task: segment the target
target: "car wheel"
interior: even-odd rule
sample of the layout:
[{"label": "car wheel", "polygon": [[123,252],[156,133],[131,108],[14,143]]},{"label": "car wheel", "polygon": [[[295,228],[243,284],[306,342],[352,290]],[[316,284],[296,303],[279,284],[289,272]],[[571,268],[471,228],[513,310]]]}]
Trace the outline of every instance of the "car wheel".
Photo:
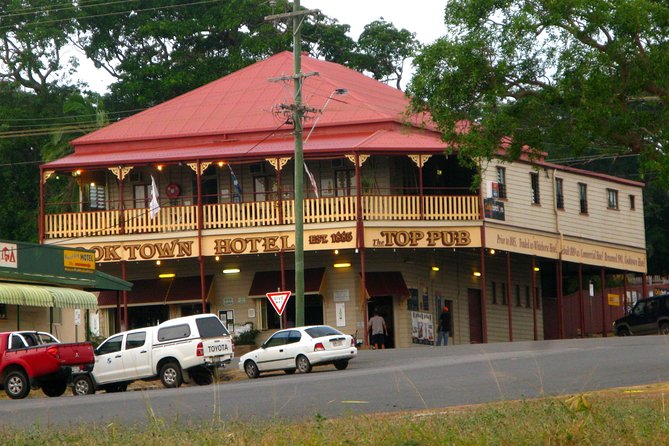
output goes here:
[{"label": "car wheel", "polygon": [[86,375],[80,375],[73,379],[72,390],[73,395],[77,396],[93,394],[95,393],[95,389],[90,376]]},{"label": "car wheel", "polygon": [[260,373],[256,363],[255,362],[251,360],[247,360],[244,364],[244,369],[247,375],[250,379],[253,379],[258,378]]},{"label": "car wheel", "polygon": [[212,372],[208,370],[202,370],[191,374],[194,382],[199,386],[208,385],[212,384],[214,380]]},{"label": "car wheel", "polygon": [[628,327],[624,326],[623,327],[619,327],[617,330],[617,336],[630,336],[631,334],[631,333]]},{"label": "car wheel", "polygon": [[349,361],[347,360],[339,360],[334,362],[334,365],[337,370],[345,370],[348,366]]},{"label": "car wheel", "polygon": [[64,378],[63,380],[52,380],[43,382],[41,385],[42,390],[45,395],[49,397],[58,397],[64,394],[67,388],[67,382]]},{"label": "car wheel", "polygon": [[297,369],[298,369],[300,373],[308,373],[311,371],[312,367],[310,362],[306,356],[302,355],[301,355],[297,357],[296,361]]},{"label": "car wheel", "polygon": [[163,385],[167,388],[176,388],[180,386],[183,381],[181,369],[178,363],[174,362],[166,362],[162,367],[160,373],[160,378]]},{"label": "car wheel", "polygon": [[665,322],[663,322],[660,326],[659,332],[663,335],[668,335],[669,333],[669,323]]},{"label": "car wheel", "polygon": [[14,370],[7,374],[3,383],[6,394],[12,399],[21,399],[26,397],[30,391],[30,384],[27,375],[21,370]]},{"label": "car wheel", "polygon": [[296,371],[296,369],[292,368],[290,369],[286,369],[284,370],[285,374],[290,375],[294,374]]}]

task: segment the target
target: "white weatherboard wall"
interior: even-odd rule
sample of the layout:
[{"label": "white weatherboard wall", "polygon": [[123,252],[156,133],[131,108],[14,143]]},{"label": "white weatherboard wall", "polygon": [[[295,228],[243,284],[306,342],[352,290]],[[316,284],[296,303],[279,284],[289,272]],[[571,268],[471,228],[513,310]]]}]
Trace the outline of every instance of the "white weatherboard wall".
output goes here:
[{"label": "white weatherboard wall", "polygon": [[[486,165],[483,177],[483,185],[497,181],[497,166],[504,167],[506,171],[506,186],[507,198],[503,200],[505,208],[505,221],[489,220],[502,225],[552,233],[562,232],[563,235],[582,239],[645,249],[645,238],[642,188],[640,187],[585,174],[562,170],[538,168],[526,162],[502,163],[494,159]],[[554,177],[563,179],[564,201],[564,210],[555,210],[555,202]],[[531,199],[530,173],[538,173],[540,189],[540,205],[532,204]],[[578,183],[587,184],[588,214],[581,214],[580,210]],[[617,190],[619,206],[617,210],[607,208],[607,188]],[[630,209],[630,194],[635,196],[635,210]]]}]

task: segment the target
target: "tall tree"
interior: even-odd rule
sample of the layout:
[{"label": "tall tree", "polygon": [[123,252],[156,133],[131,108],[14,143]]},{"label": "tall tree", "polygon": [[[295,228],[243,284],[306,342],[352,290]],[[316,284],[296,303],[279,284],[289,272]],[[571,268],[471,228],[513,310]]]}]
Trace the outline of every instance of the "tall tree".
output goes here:
[{"label": "tall tree", "polygon": [[[409,87],[415,109],[429,111],[448,139],[457,142],[460,152],[475,157],[491,157],[505,135],[513,140],[508,155],[516,158],[525,144],[556,154],[584,155],[639,154],[642,173],[658,175],[665,184],[669,184],[669,158],[664,154],[669,141],[669,3],[653,0],[454,0],[447,3],[445,14],[448,35],[429,46],[416,58],[417,72]],[[465,133],[457,123],[462,121],[473,123]]]},{"label": "tall tree", "polygon": [[404,29],[399,30],[391,23],[385,21],[381,18],[366,25],[357,42],[358,56],[358,67],[365,71],[371,72],[375,79],[387,82],[395,81],[396,87],[400,89],[404,71],[404,64],[407,59],[414,57],[421,47],[414,33]]},{"label": "tall tree", "polygon": [[115,78],[108,104],[111,109],[126,109],[151,106],[193,89],[213,80],[240,69],[263,58],[289,48],[290,35],[279,31],[263,18],[286,7],[286,1],[279,1],[273,10],[267,1],[249,0],[203,1],[185,0],[143,0],[134,8],[129,8],[126,2],[89,7],[80,15],[78,44],[92,60]]},{"label": "tall tree", "polygon": [[64,58],[64,50],[69,43],[69,36],[73,33],[75,9],[72,0],[51,0],[47,2],[40,0],[16,0],[0,2],[0,81],[12,83],[41,94],[46,94],[48,88],[58,82],[63,82],[63,76],[67,76],[67,68],[73,69],[77,66],[72,58]]}]

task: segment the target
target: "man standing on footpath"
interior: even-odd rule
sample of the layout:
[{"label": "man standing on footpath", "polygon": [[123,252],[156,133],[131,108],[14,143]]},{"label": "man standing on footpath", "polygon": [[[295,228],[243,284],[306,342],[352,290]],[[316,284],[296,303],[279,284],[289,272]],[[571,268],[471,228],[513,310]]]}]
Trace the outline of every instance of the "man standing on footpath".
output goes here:
[{"label": "man standing on footpath", "polygon": [[385,349],[385,337],[388,333],[385,321],[383,317],[379,315],[379,311],[375,309],[373,317],[369,319],[368,324],[368,330],[371,330],[371,343],[374,349]]},{"label": "man standing on footpath", "polygon": [[440,346],[443,338],[444,346],[447,346],[449,337],[451,320],[450,313],[448,306],[444,304],[439,320],[439,325],[437,339],[437,346]]}]

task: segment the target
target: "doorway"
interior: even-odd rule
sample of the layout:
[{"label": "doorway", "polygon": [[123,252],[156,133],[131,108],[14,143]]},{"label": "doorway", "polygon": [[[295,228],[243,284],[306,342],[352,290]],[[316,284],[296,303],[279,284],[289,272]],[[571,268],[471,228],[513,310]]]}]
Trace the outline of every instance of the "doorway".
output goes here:
[{"label": "doorway", "polygon": [[475,289],[468,289],[469,326],[470,330],[470,343],[483,343],[483,335],[481,294],[481,290]]},{"label": "doorway", "polygon": [[394,327],[394,321],[393,300],[392,296],[379,296],[370,298],[368,302],[368,320],[374,315],[374,311],[378,311],[379,315],[384,318],[388,332],[385,342],[385,348],[395,348]]}]

